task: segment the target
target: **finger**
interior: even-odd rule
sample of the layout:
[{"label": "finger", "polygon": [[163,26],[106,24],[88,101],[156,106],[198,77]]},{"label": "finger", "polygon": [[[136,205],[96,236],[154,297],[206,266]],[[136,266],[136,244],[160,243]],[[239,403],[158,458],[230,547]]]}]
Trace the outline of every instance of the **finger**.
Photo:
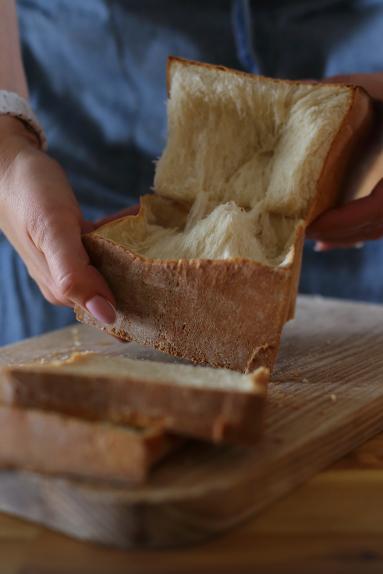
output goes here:
[{"label": "finger", "polygon": [[316,243],[325,244],[331,244],[352,246],[361,242],[380,239],[383,235],[383,224],[375,225],[367,225],[363,228],[359,228],[351,233],[342,235],[342,238],[338,235],[328,235],[325,240],[320,240]]},{"label": "finger", "polygon": [[[28,264],[27,267],[28,273],[35,282],[39,288],[41,292],[47,301],[54,305],[62,306],[65,305],[65,302],[56,297],[53,292],[49,285],[51,282],[49,273],[48,269],[42,271],[42,267],[40,264],[37,268],[33,265]],[[47,267],[45,263],[46,269]]]},{"label": "finger", "polygon": [[364,246],[364,242],[352,243],[334,243],[320,242],[316,242],[314,246],[314,251],[317,252],[324,252],[329,251],[334,249],[345,248],[352,249],[352,248],[356,249],[360,249]]},{"label": "finger", "polygon": [[48,286],[52,283],[51,276],[45,257],[41,251],[37,250],[35,246],[29,241],[25,241],[23,250],[18,251],[24,261],[30,276],[35,281],[46,300],[54,305],[61,306],[65,305],[65,301],[61,300],[54,295],[52,289]]},{"label": "finger", "polygon": [[60,299],[55,295],[50,286],[52,282],[51,281],[50,274],[47,266],[44,260],[44,265],[46,269],[44,269],[43,265],[39,264],[37,268],[34,264],[28,264],[27,267],[28,272],[31,277],[35,282],[39,288],[45,299],[50,303],[54,305],[61,306],[65,306],[66,302]]},{"label": "finger", "polygon": [[18,248],[17,241],[13,244],[20,256],[23,260],[30,276],[35,282],[43,295],[47,301],[54,305],[62,306],[64,302],[58,299],[53,293],[49,286],[51,279],[50,273],[44,256],[29,240],[23,241],[23,248]]},{"label": "finger", "polygon": [[362,241],[366,239],[366,234],[372,229],[378,228],[383,222],[383,180],[380,180],[369,196],[355,200],[326,212],[313,222],[307,229],[307,237],[327,242],[342,241],[351,242],[355,236],[357,241]]},{"label": "finger", "polygon": [[88,256],[81,240],[81,224],[64,217],[42,221],[43,228],[39,227],[39,236],[37,246],[44,254],[51,278],[50,289],[55,297],[70,307],[76,303],[90,311],[97,319],[107,323],[114,322],[115,318],[114,303],[114,297],[103,277],[90,263]]},{"label": "finger", "polygon": [[361,241],[369,241],[382,238],[383,232],[383,222],[371,223],[353,229],[347,232],[344,229],[341,234],[337,232],[326,234],[325,239],[319,239],[319,242],[324,243],[332,243],[352,245]]},{"label": "finger", "polygon": [[376,226],[368,226],[364,229],[358,230],[358,232],[344,237],[341,241],[337,238],[331,239],[324,241],[316,241],[314,249],[317,251],[326,251],[333,248],[342,247],[361,247],[366,241],[377,240],[383,238],[383,225],[381,224]]},{"label": "finger", "polygon": [[382,81],[376,74],[362,73],[356,73],[358,74],[344,75],[339,75],[330,77],[323,80],[324,82],[335,83],[339,83],[360,86],[368,92],[370,96],[378,101],[382,99],[383,88]]},{"label": "finger", "polygon": [[48,286],[40,282],[33,278],[31,274],[32,277],[36,282],[41,292],[46,300],[53,305],[58,306],[64,306],[64,303],[55,297],[55,296]]},{"label": "finger", "polygon": [[140,205],[135,205],[108,216],[100,219],[95,222],[94,225],[96,228],[100,226],[110,222],[126,216],[133,215],[137,215],[139,211],[140,207]]},{"label": "finger", "polygon": [[19,236],[12,237],[12,243],[16,251],[23,261],[31,278],[35,281],[43,295],[49,302],[55,305],[63,305],[63,302],[53,295],[52,291],[48,286],[51,281],[51,276],[43,253],[39,250],[35,246],[28,236],[23,233]]}]

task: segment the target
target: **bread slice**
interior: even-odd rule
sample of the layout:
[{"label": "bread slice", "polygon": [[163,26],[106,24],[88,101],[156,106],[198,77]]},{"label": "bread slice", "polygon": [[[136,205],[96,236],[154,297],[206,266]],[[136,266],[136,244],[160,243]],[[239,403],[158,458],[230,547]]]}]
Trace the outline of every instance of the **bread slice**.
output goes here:
[{"label": "bread slice", "polygon": [[260,434],[266,397],[267,369],[261,368],[250,375],[243,375],[230,371],[142,360],[138,360],[115,356],[105,356],[94,353],[75,353],[68,360],[42,364],[6,367],[0,371],[0,403],[12,406],[43,409],[90,419],[137,425],[155,425],[166,430],[203,439],[248,443],[253,442]]},{"label": "bread slice", "polygon": [[104,423],[84,421],[74,418],[32,409],[23,409],[0,406],[0,467],[25,469],[46,473],[101,480],[122,481],[132,483],[138,483],[144,481],[152,465],[175,447],[178,439],[166,435],[158,428],[138,429]]},{"label": "bread slice", "polygon": [[341,191],[347,169],[371,125],[372,109],[370,99],[361,87],[276,80],[171,57],[168,68],[168,143],[157,165],[153,195],[143,197],[139,214],[108,223],[83,238],[92,262],[106,278],[116,297],[118,315],[114,325],[101,325],[81,307],[76,308],[77,318],[127,340],[132,340],[196,362],[248,372],[261,365],[271,368],[275,360],[284,323],[294,315],[305,227],[321,212],[334,205]]}]

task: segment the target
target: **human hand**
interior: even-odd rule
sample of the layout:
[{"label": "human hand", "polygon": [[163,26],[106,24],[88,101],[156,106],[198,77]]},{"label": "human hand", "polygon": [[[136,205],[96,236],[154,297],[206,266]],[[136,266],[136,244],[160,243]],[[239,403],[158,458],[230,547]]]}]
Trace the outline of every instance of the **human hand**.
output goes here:
[{"label": "human hand", "polygon": [[[364,241],[383,238],[383,78],[383,73],[376,74],[358,74],[347,76],[339,76],[325,80],[336,82],[356,84],[362,86],[375,99],[376,111],[376,122],[365,152],[363,160],[350,175],[350,190],[346,190],[345,196],[354,197],[353,187],[359,192],[357,198],[347,202],[320,215],[307,229],[307,237],[316,240],[315,250],[322,251],[338,247],[345,247],[360,246]],[[361,179],[358,175],[358,171],[364,175]],[[356,177],[360,180],[355,187]]]},{"label": "human hand", "polygon": [[0,119],[0,228],[11,242],[25,263],[29,273],[36,282],[46,299],[54,304],[72,307],[77,303],[85,308],[99,320],[106,323],[115,322],[114,297],[102,276],[91,264],[81,240],[81,233],[92,230],[93,224],[84,221],[73,192],[63,170],[57,162],[37,148],[34,136],[16,119],[3,116]]},{"label": "human hand", "polygon": [[320,251],[324,251],[339,247],[360,247],[365,241],[378,239],[383,237],[383,179],[381,179],[368,196],[348,202],[340,206],[327,211],[314,221],[309,227],[307,231],[307,236],[312,239],[316,240],[315,250]]}]

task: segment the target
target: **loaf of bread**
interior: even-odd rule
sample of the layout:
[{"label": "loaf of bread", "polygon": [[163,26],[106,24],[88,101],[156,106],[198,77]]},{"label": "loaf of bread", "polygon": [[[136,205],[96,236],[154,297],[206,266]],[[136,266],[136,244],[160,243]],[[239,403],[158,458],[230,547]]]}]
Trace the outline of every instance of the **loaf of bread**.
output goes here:
[{"label": "loaf of bread", "polygon": [[261,368],[248,376],[230,371],[145,360],[139,360],[116,356],[106,356],[94,353],[75,353],[65,361],[54,361],[50,363],[6,367],[0,370],[0,403],[10,406],[45,410],[88,419],[140,426],[153,426],[177,433],[207,440],[252,443],[260,434],[266,397],[267,369]]},{"label": "loaf of bread", "polygon": [[83,309],[77,306],[77,318],[127,340],[133,340],[198,363],[248,372],[261,365],[271,368],[275,360],[284,323],[294,315],[305,227],[321,212],[334,205],[341,191],[347,169],[371,124],[371,102],[364,90],[353,86],[276,80],[200,63],[171,58],[168,67],[168,142],[156,169],[153,195],[143,196],[139,214],[108,223],[83,238],[92,262],[106,278],[117,299],[117,319],[113,325],[102,325]]},{"label": "loaf of bread", "polygon": [[97,422],[86,421],[67,416],[30,409],[23,409],[0,406],[0,468],[14,468],[37,471],[44,473],[62,475],[100,480],[114,480],[136,483],[144,481],[152,465],[177,445],[177,438],[165,435],[161,429],[155,427],[143,429]]}]

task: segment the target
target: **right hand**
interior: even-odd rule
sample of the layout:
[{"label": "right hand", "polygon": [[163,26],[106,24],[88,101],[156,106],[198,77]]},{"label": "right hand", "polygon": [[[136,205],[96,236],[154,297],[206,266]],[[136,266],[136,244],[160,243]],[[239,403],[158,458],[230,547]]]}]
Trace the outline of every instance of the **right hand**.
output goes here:
[{"label": "right hand", "polygon": [[38,148],[34,135],[27,130],[19,120],[1,115],[0,120],[0,228],[15,248],[25,263],[29,273],[36,282],[46,299],[54,304],[72,307],[77,303],[85,308],[96,318],[105,323],[112,323],[115,319],[115,301],[113,295],[101,274],[91,265],[81,239],[81,233],[93,229],[93,224],[84,221],[78,204],[64,172],[58,163]]},{"label": "right hand", "polygon": [[[326,81],[345,83],[362,86],[374,100],[374,128],[370,134],[370,140],[364,143],[364,150],[357,162],[355,160],[350,173],[349,181],[352,187],[344,195],[353,196],[356,189],[361,196],[345,202],[321,214],[307,229],[307,236],[317,241],[315,247],[316,251],[325,251],[339,247],[349,247],[361,245],[366,241],[383,238],[383,92],[383,73],[372,73],[370,74],[356,74],[327,78]],[[358,170],[364,176],[361,181],[357,176]]]}]

